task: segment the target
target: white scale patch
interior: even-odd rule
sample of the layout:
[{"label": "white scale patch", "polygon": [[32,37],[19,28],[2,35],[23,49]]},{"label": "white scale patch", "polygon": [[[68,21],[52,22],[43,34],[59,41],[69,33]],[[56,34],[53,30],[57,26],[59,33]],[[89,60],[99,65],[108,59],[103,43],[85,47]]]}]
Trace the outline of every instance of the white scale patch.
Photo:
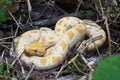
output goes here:
[{"label": "white scale patch", "polygon": [[[84,38],[85,32],[88,35],[90,35],[89,38],[97,36],[102,35],[104,40],[99,40],[95,42],[96,46],[102,46],[102,45],[106,39],[106,37],[105,33],[100,27],[100,26],[93,22],[85,20],[81,20],[77,18],[73,17],[65,17],[61,19],[56,23],[55,30],[49,29],[51,28],[46,28],[44,27],[39,30],[31,30],[22,34],[21,36],[16,38],[15,41],[16,44],[17,42],[16,51],[17,55],[19,55],[23,53],[25,48],[25,45],[31,44],[33,42],[37,40],[40,42],[43,41],[45,41],[45,43],[48,47],[51,46],[52,46],[52,50],[53,51],[49,52],[51,50],[46,50],[47,54],[46,54],[42,57],[34,56],[30,57],[26,55],[21,56],[21,61],[22,59],[23,63],[27,64],[27,66],[31,67],[32,63],[35,65],[35,69],[44,70],[50,69],[57,66],[63,61],[64,61],[66,54],[69,50],[71,48],[75,45],[76,45],[76,43],[80,41]],[[89,44],[91,45],[87,47],[88,49],[89,50],[92,46],[92,49],[95,49],[95,46],[93,44]],[[50,40],[50,37],[54,38],[53,39],[54,44],[49,44]],[[81,48],[80,47],[76,50],[80,51]],[[81,28],[81,30],[76,28],[79,27]],[[82,45],[82,48],[86,46]],[[83,42],[85,42],[84,40]],[[86,42],[85,44],[87,44]],[[60,30],[57,30],[58,29]]]}]

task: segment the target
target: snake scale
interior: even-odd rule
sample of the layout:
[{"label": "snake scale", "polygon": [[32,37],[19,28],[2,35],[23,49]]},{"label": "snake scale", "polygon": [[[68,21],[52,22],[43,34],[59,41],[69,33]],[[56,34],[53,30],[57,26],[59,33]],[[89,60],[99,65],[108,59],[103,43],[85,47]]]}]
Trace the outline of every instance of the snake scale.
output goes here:
[{"label": "snake scale", "polygon": [[[45,27],[40,28],[40,30],[31,30],[26,32],[22,34],[18,37],[14,39],[15,47],[15,55],[19,57],[23,64],[29,67],[33,67],[31,66],[34,65],[34,69],[42,70],[46,70],[51,69],[58,66],[59,65],[64,61],[67,54],[69,50],[76,46],[80,41],[82,43],[77,47],[77,51],[81,51],[85,46],[86,44],[90,44],[86,47],[86,49],[89,53],[90,50],[95,50],[95,47],[101,47],[105,41],[106,39],[106,35],[103,29],[98,25],[95,22],[87,20],[80,20],[79,18],[73,17],[64,17],[59,20],[58,21],[55,26],[55,29],[53,30],[49,28]],[[89,38],[90,39],[85,40],[84,39],[84,38],[86,34]],[[93,38],[93,42],[89,43],[90,40],[92,40]],[[97,36],[98,38],[94,40]],[[101,36],[101,38],[98,37]]]}]

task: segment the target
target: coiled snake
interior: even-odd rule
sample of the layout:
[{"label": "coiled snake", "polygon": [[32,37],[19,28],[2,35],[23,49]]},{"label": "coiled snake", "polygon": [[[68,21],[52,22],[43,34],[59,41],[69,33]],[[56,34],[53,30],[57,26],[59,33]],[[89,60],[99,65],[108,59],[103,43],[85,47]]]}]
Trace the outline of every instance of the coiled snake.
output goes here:
[{"label": "coiled snake", "polygon": [[[78,42],[80,42],[82,43],[78,46],[77,51],[81,51],[85,46],[87,44],[89,44],[86,48],[87,51],[91,50],[95,50],[95,47],[101,47],[105,41],[106,39],[106,35],[104,31],[100,26],[95,23],[91,21],[85,20],[80,20],[79,18],[73,17],[64,17],[57,22],[55,26],[55,30],[51,30],[53,29],[42,27],[44,28],[40,28],[40,30],[31,30],[24,33],[18,37],[14,39],[15,45],[15,52],[18,57],[19,55],[19,57],[23,64],[24,64],[27,66],[32,67],[32,65],[34,65],[34,69],[45,70],[51,69],[57,66],[66,59],[65,58],[65,57],[67,53],[71,48],[75,47]],[[86,35],[90,38],[87,40],[83,40],[85,36]],[[89,43],[91,39],[94,42]],[[94,40],[97,36],[98,38]],[[102,38],[99,38],[100,37]]]}]

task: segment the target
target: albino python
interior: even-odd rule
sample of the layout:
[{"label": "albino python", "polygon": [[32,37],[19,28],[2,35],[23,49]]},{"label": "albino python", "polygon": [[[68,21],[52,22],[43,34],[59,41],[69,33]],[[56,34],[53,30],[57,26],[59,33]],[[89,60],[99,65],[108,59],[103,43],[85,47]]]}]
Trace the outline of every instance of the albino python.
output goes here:
[{"label": "albino python", "polygon": [[[34,69],[45,70],[51,69],[57,66],[62,63],[65,59],[65,57],[69,50],[77,45],[78,42],[82,42],[81,43],[77,48],[77,52],[78,50],[80,52],[87,44],[86,51],[95,50],[95,47],[101,47],[105,41],[106,39],[106,35],[104,31],[100,26],[95,23],[91,21],[85,20],[80,20],[79,18],[73,17],[64,17],[57,22],[55,26],[55,30],[51,30],[53,29],[42,27],[44,28],[40,28],[40,30],[31,30],[24,33],[18,37],[14,39],[15,45],[15,55],[19,57],[23,64],[29,67],[32,67],[34,64]],[[84,38],[86,34],[89,38],[90,39],[84,40]],[[90,44],[90,41],[94,41],[92,42]]]}]

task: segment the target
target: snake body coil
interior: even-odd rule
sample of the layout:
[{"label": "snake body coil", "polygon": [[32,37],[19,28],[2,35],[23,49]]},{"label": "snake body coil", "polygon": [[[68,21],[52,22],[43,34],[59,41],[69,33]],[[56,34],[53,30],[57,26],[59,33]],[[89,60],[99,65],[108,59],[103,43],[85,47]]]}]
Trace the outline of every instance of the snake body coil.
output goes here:
[{"label": "snake body coil", "polygon": [[[37,69],[42,70],[46,70],[51,69],[57,66],[66,59],[65,58],[65,57],[68,51],[72,48],[79,42],[81,42],[81,44],[77,49],[77,51],[82,51],[80,50],[84,48],[84,45],[88,44],[90,45],[88,45],[86,49],[87,51],[92,50],[94,50],[96,46],[101,47],[104,42],[105,42],[106,38],[105,32],[104,31],[100,26],[93,22],[92,21],[82,20],[79,19],[74,17],[65,17],[61,19],[56,23],[55,30],[50,30],[52,29],[46,28],[44,27],[39,30],[31,30],[24,33],[20,36],[14,39],[16,49],[15,50],[17,56],[20,56],[20,60],[27,66],[32,67],[33,64],[34,66],[34,68]],[[44,45],[45,49],[42,49],[41,52],[45,52],[45,54],[41,56],[39,54],[35,54],[31,55],[27,54],[25,50],[26,50],[26,46],[28,46],[37,41],[38,43],[42,43]],[[83,40],[86,34],[90,38],[87,40]],[[88,40],[92,40],[93,38],[93,42],[89,44],[88,42],[90,41]],[[99,37],[97,36],[101,36],[101,38],[98,38],[94,40],[94,38]],[[35,47],[40,48],[40,47],[36,45]],[[27,50],[29,51],[29,47]],[[37,52],[36,50],[35,52]]]}]

